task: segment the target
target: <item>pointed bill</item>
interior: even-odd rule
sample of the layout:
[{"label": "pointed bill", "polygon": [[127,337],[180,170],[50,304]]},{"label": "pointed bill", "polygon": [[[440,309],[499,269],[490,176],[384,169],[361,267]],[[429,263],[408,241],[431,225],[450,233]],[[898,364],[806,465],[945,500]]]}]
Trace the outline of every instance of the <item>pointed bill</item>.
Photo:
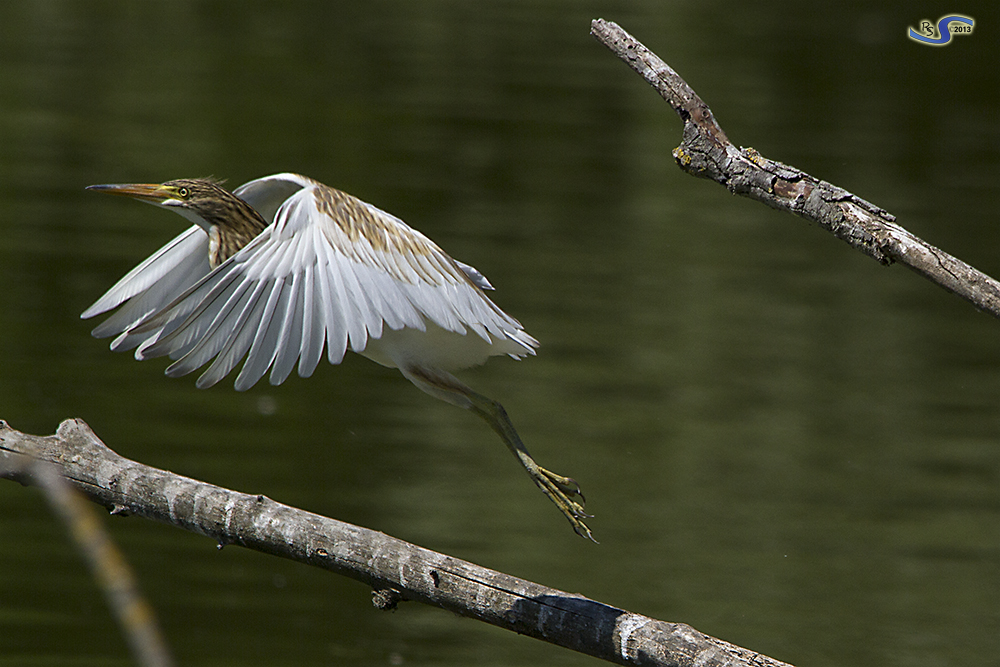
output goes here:
[{"label": "pointed bill", "polygon": [[129,197],[151,203],[158,204],[168,199],[177,199],[178,195],[175,188],[159,184],[105,184],[89,186],[85,189],[116,195]]}]

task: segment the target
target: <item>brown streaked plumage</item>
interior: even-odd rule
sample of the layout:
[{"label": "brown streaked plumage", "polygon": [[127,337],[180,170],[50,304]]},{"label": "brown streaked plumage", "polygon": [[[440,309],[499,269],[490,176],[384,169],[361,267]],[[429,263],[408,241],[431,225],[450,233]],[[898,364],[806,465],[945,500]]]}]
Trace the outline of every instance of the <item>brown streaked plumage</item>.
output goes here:
[{"label": "brown streaked plumage", "polygon": [[113,350],[134,349],[137,360],[167,355],[174,360],[165,373],[174,378],[209,364],[196,383],[202,388],[214,385],[245,359],[234,385],[239,390],[250,389],[270,368],[270,383],[281,384],[297,363],[299,375],[307,377],[314,371],[325,349],[330,362],[337,364],[348,349],[401,372],[420,389],[482,417],[499,435],[539,488],[555,503],[579,535],[592,539],[578,483],[539,467],[527,451],[502,406],[461,383],[449,372],[483,363],[491,356],[505,354],[516,359],[533,354],[538,342],[483,293],[493,286],[475,269],[451,258],[428,238],[391,215],[352,196],[301,175],[284,173],[253,180],[230,193],[209,179],[181,179],[158,184],[101,185],[90,188],[171,208],[195,224],[130,272],[81,315],[85,318],[119,308],[92,333],[99,337],[114,336]]},{"label": "brown streaked plumage", "polygon": [[[470,278],[452,262],[442,261],[440,249],[424,239],[420,239],[405,229],[387,225],[383,212],[376,213],[363,202],[348,194],[317,182],[313,193],[319,212],[335,222],[337,227],[346,235],[347,244],[330,234],[326,235],[329,241],[336,244],[339,250],[356,261],[363,261],[360,252],[362,241],[383,256],[408,256],[412,258],[411,267],[419,274],[418,278],[435,285],[443,284],[441,276],[450,276],[454,281],[471,282]],[[400,271],[390,263],[380,260],[379,255],[368,258],[379,262],[379,266],[398,280],[414,283],[414,278]],[[433,264],[433,268],[424,267],[426,263]]]}]

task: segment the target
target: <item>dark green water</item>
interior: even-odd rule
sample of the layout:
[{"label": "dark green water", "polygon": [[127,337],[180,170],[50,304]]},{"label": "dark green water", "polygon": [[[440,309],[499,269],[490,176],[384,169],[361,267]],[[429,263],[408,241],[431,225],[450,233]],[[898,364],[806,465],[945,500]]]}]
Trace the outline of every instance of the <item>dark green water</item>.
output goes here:
[{"label": "dark green water", "polygon": [[[670,158],[681,124],[645,83],[587,34],[593,17],[615,19],[672,64],[709,102],[732,140],[840,185],[894,212],[908,229],[994,276],[1000,274],[996,210],[1000,164],[996,36],[974,8],[947,7],[981,20],[974,34],[941,49],[906,40],[906,28],[939,11],[829,2],[823,9],[768,11],[721,3],[567,2],[196,3],[12,2],[0,21],[0,416],[22,431],[47,434],[65,417],[83,417],[116,451],[143,462],[367,526],[502,571],[700,630],[802,666],[994,664],[1000,649],[1000,324],[902,268],[882,268],[821,231],[680,173]],[[577,538],[482,422],[417,391],[399,375],[360,358],[238,395],[227,382],[207,391],[162,376],[163,364],[110,353],[77,316],[113,282],[187,224],[165,212],[83,191],[91,183],[156,181],[213,174],[233,184],[288,169],[309,175],[392,211],[491,278],[498,302],[543,342],[538,357],[519,363],[498,359],[461,377],[504,403],[538,461],[584,485],[599,547]],[[107,518],[106,523],[136,569],[180,662],[191,665],[589,664],[591,659],[429,608],[407,605],[391,615],[374,611],[361,584],[142,521]],[[127,651],[93,582],[35,490],[0,482],[0,665],[127,665]]]}]

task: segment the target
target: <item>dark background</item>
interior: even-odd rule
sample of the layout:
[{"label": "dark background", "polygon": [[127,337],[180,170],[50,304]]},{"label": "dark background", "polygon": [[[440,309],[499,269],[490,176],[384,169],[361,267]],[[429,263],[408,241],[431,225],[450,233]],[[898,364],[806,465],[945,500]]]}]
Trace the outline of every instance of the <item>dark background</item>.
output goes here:
[{"label": "dark background", "polygon": [[[0,416],[18,430],[47,435],[66,417],[82,417],[116,451],[146,463],[363,525],[505,572],[703,631],[796,664],[818,666],[993,664],[1000,649],[1000,375],[1000,323],[900,267],[884,268],[815,228],[678,172],[669,153],[679,140],[680,121],[641,79],[589,35],[591,18],[614,19],[671,64],[708,102],[731,139],[852,191],[894,213],[909,230],[992,275],[1000,274],[996,213],[1000,134],[995,26],[987,7],[906,3],[787,4],[552,1],[440,2],[9,2],[0,11]],[[227,381],[208,391],[162,376],[165,363],[110,353],[77,316],[109,286],[188,223],[150,207],[84,192],[85,185],[215,175],[231,185],[287,169],[307,174],[393,212],[492,279],[496,301],[543,343],[538,356],[518,363],[499,358],[460,377],[504,403],[538,462],[583,484],[599,547],[579,539],[480,420],[418,392],[398,374],[355,356],[310,377],[236,394]],[[191,665],[551,665],[590,664],[591,659],[429,608],[408,604],[390,615],[372,610],[365,586],[332,575],[137,519],[104,520],[138,572],[180,662]],[[127,651],[90,576],[36,490],[0,483],[0,665],[127,665]],[[975,32],[936,49],[906,39],[907,27],[957,11],[977,19]]]}]

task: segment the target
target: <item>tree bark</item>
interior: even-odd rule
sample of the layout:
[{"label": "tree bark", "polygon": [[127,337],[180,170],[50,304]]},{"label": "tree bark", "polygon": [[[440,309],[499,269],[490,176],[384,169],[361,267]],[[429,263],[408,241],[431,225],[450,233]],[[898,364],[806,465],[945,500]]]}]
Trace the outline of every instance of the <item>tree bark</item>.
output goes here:
[{"label": "tree bark", "polygon": [[592,21],[591,34],[639,74],[668,102],[684,123],[681,144],[672,152],[680,169],[692,175],[713,180],[727,187],[732,193],[754,199],[774,208],[795,214],[822,227],[861,252],[886,265],[898,262],[995,317],[1000,317],[1000,283],[962,261],[920,239],[895,222],[895,217],[883,209],[839,187],[816,178],[798,169],[767,158],[754,149],[738,147],[731,143],[707,105],[673,69],[617,24],[600,19]]},{"label": "tree bark", "polygon": [[685,667],[781,667],[787,664],[703,634],[685,624],[664,622],[617,608],[574,594],[553,589],[420,547],[381,533],[287,506],[260,495],[250,495],[208,484],[126,459],[108,448],[82,420],[65,420],[53,436],[33,436],[16,431],[0,420],[0,476],[33,484],[32,466],[11,465],[12,460],[22,456],[55,464],[76,489],[114,514],[141,516],[205,535],[221,545],[236,545],[320,567],[361,581],[373,588],[373,602],[381,609],[394,608],[398,602],[412,599],[618,664]]}]

